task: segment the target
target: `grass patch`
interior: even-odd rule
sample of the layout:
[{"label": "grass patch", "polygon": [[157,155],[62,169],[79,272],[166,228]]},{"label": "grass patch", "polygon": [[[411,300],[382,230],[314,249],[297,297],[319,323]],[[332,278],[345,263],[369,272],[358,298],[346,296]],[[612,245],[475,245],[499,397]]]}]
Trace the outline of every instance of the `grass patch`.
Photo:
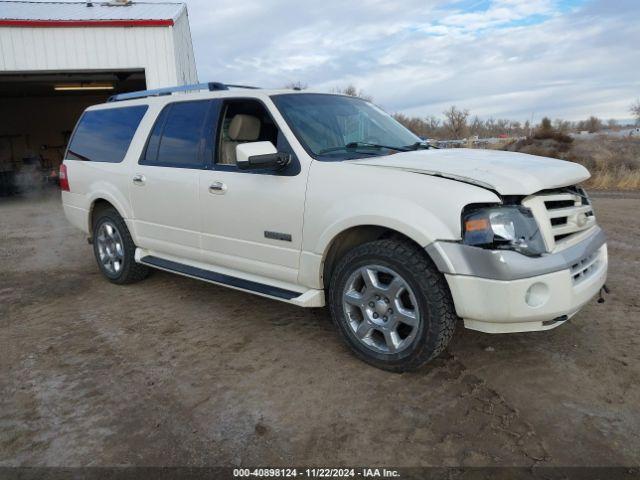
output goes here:
[{"label": "grass patch", "polygon": [[535,137],[517,141],[506,145],[505,150],[519,152],[571,161],[578,163],[586,167],[593,176],[585,183],[587,187],[594,189],[640,190],[640,138],[620,138],[601,136],[585,139],[576,138],[571,141],[559,137],[549,136],[543,138]]}]

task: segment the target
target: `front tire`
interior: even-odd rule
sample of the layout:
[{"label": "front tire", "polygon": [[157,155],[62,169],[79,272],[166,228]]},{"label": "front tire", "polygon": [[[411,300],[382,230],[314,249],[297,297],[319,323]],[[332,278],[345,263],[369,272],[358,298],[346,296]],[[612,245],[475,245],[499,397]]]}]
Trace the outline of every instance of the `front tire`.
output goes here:
[{"label": "front tire", "polygon": [[149,268],[135,262],[135,246],[125,222],[115,209],[107,208],[97,213],[93,227],[93,244],[94,254],[102,274],[111,282],[117,284],[127,284],[139,281],[147,277],[149,273]]},{"label": "front tire", "polygon": [[355,354],[364,361],[379,368],[396,372],[413,370],[434,358],[444,350],[452,337],[457,319],[452,299],[444,277],[435,267],[422,249],[405,240],[378,240],[355,247],[341,258],[334,269],[329,288],[329,305],[332,318],[343,338]]}]

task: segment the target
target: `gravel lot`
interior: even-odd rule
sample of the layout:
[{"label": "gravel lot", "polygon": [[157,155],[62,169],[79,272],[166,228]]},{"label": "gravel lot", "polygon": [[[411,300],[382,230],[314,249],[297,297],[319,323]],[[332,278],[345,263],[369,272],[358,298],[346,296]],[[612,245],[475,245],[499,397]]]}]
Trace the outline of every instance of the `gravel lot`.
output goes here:
[{"label": "gravel lot", "polygon": [[143,283],[125,287],[114,286],[101,277],[85,238],[65,221],[57,194],[25,199],[0,199],[0,465],[76,466],[81,465],[367,465],[420,466],[638,465],[640,461],[640,285],[640,195],[600,194],[595,200],[596,212],[609,237],[611,295],[603,306],[594,302],[565,325],[548,332],[494,336],[458,329],[447,352],[416,373],[398,375],[377,370],[355,359],[339,341],[325,309],[307,310],[158,271]]}]

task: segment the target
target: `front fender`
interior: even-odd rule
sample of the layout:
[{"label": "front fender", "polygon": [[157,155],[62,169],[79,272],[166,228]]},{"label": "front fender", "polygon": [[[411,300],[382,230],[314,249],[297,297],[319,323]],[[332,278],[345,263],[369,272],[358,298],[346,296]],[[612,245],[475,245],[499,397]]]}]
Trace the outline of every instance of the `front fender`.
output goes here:
[{"label": "front fender", "polygon": [[321,288],[322,269],[325,257],[333,241],[340,233],[357,226],[374,226],[387,228],[399,232],[424,247],[437,240],[459,240],[461,233],[461,213],[465,205],[472,203],[500,203],[500,198],[494,193],[480,187],[453,180],[393,169],[351,164],[347,162],[326,162],[314,161],[310,169],[304,215],[303,237],[299,277],[300,283],[315,288]]},{"label": "front fender", "polygon": [[[313,245],[309,245],[309,250],[317,254],[324,255],[332,242],[339,234],[351,228],[361,226],[375,226],[384,227],[399,232],[423,246],[427,245],[438,238],[449,238],[456,235],[454,231],[430,211],[410,200],[387,196],[376,196],[363,194],[349,197],[349,203],[359,206],[357,210],[345,209],[341,202],[334,203],[325,214],[326,218],[333,220],[322,231]],[[421,226],[425,224],[430,225],[428,230]],[[397,211],[396,215],[390,214]]]},{"label": "front fender", "polygon": [[345,162],[316,162],[311,167],[306,203],[303,240],[303,250],[321,256],[335,237],[344,230],[361,225],[381,226],[400,232],[424,247],[436,240],[459,240],[461,233],[460,215],[465,206],[472,203],[500,203],[500,198],[494,193],[480,187],[448,179],[394,169],[352,164]]}]

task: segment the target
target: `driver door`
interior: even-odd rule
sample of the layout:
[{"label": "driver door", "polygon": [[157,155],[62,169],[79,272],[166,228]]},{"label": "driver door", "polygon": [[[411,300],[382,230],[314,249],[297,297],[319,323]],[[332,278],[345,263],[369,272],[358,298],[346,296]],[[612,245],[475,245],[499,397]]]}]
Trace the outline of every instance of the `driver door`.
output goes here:
[{"label": "driver door", "polygon": [[[219,114],[206,133],[212,142],[213,168],[200,172],[199,183],[201,245],[203,261],[212,265],[290,283],[297,283],[300,252],[302,244],[302,230],[306,185],[307,168],[302,169],[299,161],[265,105],[260,100],[249,98],[219,100]],[[292,154],[293,161],[282,171],[264,170],[241,171],[236,167],[235,148],[238,144],[255,141],[271,141],[278,150]]]}]

